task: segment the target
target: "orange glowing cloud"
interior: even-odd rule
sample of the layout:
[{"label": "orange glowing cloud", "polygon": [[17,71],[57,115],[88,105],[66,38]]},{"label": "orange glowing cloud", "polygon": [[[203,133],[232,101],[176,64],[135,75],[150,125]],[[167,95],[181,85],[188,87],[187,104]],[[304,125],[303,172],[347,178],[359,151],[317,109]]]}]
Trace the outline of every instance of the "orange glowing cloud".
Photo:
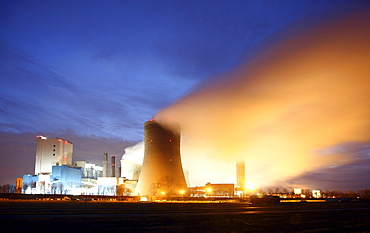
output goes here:
[{"label": "orange glowing cloud", "polygon": [[198,90],[158,113],[156,119],[169,118],[180,123],[182,127],[182,156],[184,169],[189,171],[191,185],[199,185],[208,182],[235,182],[235,163],[245,159],[247,180],[255,182],[257,186],[268,185],[278,180],[284,180],[314,169],[333,164],[344,164],[351,161],[351,156],[343,154],[319,155],[318,150],[335,146],[345,142],[362,141],[369,141],[370,124],[370,46],[369,42],[370,32],[368,16],[369,11],[345,18],[292,38],[270,48],[242,67],[226,75],[217,82]]}]

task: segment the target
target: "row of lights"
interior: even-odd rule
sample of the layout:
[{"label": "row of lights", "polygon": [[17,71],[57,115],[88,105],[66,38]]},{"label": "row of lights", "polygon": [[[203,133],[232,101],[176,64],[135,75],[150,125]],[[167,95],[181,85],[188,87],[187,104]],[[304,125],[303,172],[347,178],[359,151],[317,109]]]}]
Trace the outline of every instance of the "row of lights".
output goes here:
[{"label": "row of lights", "polygon": [[[185,192],[185,190],[180,190],[179,192],[180,194],[184,194]],[[163,192],[160,193],[163,195],[165,195],[167,193],[163,191]]]},{"label": "row of lights", "polygon": [[[246,188],[249,190],[254,190],[255,188],[255,184],[251,182],[246,182]],[[208,193],[212,193],[213,189],[212,191],[212,188],[207,188],[206,191]],[[183,195],[185,192],[185,190],[180,190],[179,193]],[[163,192],[160,193],[163,195],[164,195],[167,193],[163,191]]]}]

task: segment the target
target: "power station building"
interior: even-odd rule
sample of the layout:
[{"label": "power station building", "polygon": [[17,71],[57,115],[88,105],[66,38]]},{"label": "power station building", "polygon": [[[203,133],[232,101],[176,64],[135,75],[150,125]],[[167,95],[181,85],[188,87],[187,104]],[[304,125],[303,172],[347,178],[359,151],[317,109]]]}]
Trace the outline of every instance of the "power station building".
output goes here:
[{"label": "power station building", "polygon": [[63,165],[72,166],[72,161],[73,145],[71,142],[58,138],[47,138],[43,136],[37,136],[36,145],[36,152],[35,171],[35,175],[42,174],[52,174],[52,166],[59,166]]},{"label": "power station building", "polygon": [[85,161],[76,161],[72,162],[73,144],[69,141],[58,138],[49,138],[42,136],[37,136],[36,141],[36,148],[35,171],[35,175],[27,174],[23,175],[21,187],[24,193],[43,194],[76,194],[87,193],[92,194],[98,191],[97,179],[100,177],[103,169],[101,166]]},{"label": "power station building", "polygon": [[182,166],[180,152],[180,128],[179,124],[172,122],[166,122],[166,126],[162,122],[151,120],[144,123],[144,159],[137,185],[134,193],[138,195],[157,196],[163,195],[174,196],[180,196],[187,192],[187,186]]}]

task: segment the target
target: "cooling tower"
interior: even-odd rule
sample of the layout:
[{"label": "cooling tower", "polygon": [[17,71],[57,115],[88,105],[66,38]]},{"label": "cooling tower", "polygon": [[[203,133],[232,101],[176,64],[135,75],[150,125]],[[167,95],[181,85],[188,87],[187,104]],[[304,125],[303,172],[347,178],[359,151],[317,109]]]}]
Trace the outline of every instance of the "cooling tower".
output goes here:
[{"label": "cooling tower", "polygon": [[182,167],[180,152],[180,128],[178,124],[170,122],[169,125],[172,130],[169,129],[162,126],[158,121],[151,120],[144,123],[144,143],[145,148],[143,164],[139,179],[135,191],[136,194],[141,195],[162,196],[160,195],[180,196],[187,191],[187,187]]}]

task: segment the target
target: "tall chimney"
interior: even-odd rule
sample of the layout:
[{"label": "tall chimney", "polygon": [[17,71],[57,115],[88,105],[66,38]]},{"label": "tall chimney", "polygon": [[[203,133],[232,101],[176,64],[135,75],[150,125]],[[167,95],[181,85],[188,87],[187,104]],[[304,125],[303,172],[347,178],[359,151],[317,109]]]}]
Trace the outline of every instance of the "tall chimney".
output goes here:
[{"label": "tall chimney", "polygon": [[145,146],[144,159],[139,179],[135,191],[136,194],[158,196],[164,195],[179,196],[183,196],[187,189],[186,181],[183,172],[180,154],[180,128],[178,123],[168,122],[169,126],[175,131],[166,128],[158,122],[153,120],[151,120],[144,123],[144,140]]},{"label": "tall chimney", "polygon": [[111,155],[111,177],[115,177],[115,155]]},{"label": "tall chimney", "polygon": [[103,177],[107,177],[108,175],[108,153],[104,153],[103,156]]},{"label": "tall chimney", "polygon": [[236,186],[238,188],[242,191],[245,192],[245,162],[243,161],[241,161],[236,164],[236,175],[237,179]]}]

